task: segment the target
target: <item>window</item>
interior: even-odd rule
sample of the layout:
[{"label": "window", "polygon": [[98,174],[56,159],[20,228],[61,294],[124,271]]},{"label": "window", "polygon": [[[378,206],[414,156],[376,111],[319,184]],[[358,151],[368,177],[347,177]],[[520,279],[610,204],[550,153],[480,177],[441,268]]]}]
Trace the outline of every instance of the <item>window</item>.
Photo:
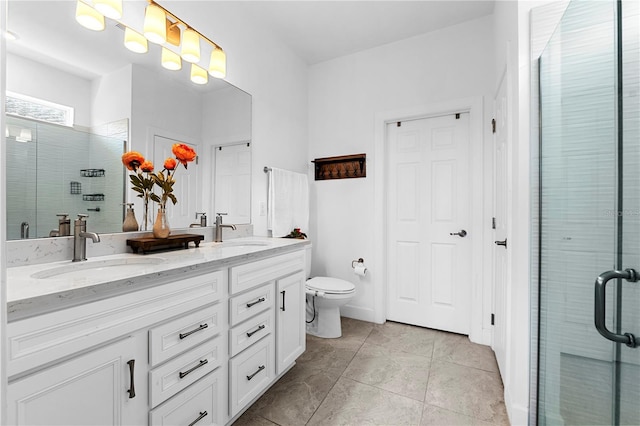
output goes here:
[{"label": "window", "polygon": [[73,126],[74,112],[73,107],[66,106],[28,96],[7,91],[6,98],[6,113],[11,115],[38,120],[55,124],[71,127]]}]

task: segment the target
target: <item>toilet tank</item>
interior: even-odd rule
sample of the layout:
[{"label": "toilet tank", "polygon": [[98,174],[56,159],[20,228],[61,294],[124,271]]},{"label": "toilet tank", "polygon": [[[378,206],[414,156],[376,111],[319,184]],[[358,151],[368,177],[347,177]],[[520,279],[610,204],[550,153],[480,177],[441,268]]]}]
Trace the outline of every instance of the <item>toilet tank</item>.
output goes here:
[{"label": "toilet tank", "polygon": [[312,246],[310,243],[309,245],[305,246],[305,275],[308,280],[310,277],[311,268]]}]

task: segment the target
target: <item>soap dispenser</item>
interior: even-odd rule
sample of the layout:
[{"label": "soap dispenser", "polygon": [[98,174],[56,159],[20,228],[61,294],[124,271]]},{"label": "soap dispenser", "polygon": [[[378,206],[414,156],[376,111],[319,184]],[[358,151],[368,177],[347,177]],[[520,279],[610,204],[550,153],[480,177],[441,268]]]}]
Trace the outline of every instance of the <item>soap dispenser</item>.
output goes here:
[{"label": "soap dispenser", "polygon": [[126,213],[125,219],[123,223],[122,230],[125,232],[138,231],[139,227],[138,223],[136,219],[133,207],[133,203],[125,203],[128,207]]}]

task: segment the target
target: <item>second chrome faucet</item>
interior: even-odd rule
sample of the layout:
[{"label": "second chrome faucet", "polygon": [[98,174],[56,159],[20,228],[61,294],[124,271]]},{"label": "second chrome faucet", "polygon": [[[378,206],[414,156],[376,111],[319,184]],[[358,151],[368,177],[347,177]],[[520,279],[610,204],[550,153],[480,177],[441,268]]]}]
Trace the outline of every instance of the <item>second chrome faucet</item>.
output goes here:
[{"label": "second chrome faucet", "polygon": [[227,215],[227,213],[216,213],[215,230],[215,235],[214,242],[222,242],[222,228],[227,227],[227,228],[231,228],[232,230],[236,230],[236,226],[234,225],[230,225],[222,224],[222,217],[223,215]]}]

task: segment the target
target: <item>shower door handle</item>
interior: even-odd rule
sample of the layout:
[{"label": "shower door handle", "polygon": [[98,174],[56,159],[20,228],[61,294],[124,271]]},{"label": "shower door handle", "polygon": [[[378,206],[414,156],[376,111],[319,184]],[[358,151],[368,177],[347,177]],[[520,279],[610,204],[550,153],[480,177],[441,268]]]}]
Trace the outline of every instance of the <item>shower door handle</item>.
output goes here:
[{"label": "shower door handle", "polygon": [[605,322],[605,309],[606,303],[605,298],[606,286],[607,282],[613,279],[624,279],[630,282],[636,282],[640,280],[640,275],[633,269],[627,269],[623,271],[614,270],[605,272],[599,275],[595,282],[595,305],[594,316],[596,328],[601,335],[609,340],[618,343],[623,343],[629,347],[636,348],[638,344],[634,335],[630,333],[616,334],[607,329]]}]

